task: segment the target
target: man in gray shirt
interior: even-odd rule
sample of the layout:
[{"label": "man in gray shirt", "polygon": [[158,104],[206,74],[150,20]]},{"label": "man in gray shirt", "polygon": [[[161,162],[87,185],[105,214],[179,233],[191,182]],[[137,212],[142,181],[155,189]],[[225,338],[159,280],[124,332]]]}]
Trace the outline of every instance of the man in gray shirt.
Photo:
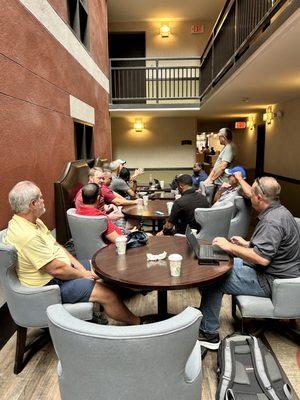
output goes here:
[{"label": "man in gray shirt", "polygon": [[238,236],[231,237],[230,241],[221,237],[217,237],[213,240],[213,244],[218,246],[225,251],[239,258],[234,258],[234,265],[230,273],[221,281],[203,288],[200,309],[203,315],[200,332],[200,341],[202,346],[212,349],[217,349],[220,342],[218,333],[219,323],[219,316],[223,294],[244,295],[250,295],[262,297],[270,297],[273,281],[277,278],[289,278],[300,277],[300,237],[296,222],[292,215],[279,201],[279,196],[281,188],[277,181],[271,177],[262,177],[254,182],[251,188],[251,202],[254,209],[259,212],[259,221],[249,242]]},{"label": "man in gray shirt", "polygon": [[208,177],[204,182],[205,186],[213,184],[219,186],[226,182],[227,182],[227,178],[225,174],[225,169],[229,167],[233,160],[234,159],[235,147],[232,142],[232,131],[228,128],[221,128],[218,134],[220,144],[224,146],[222,150],[213,167],[213,168]]}]

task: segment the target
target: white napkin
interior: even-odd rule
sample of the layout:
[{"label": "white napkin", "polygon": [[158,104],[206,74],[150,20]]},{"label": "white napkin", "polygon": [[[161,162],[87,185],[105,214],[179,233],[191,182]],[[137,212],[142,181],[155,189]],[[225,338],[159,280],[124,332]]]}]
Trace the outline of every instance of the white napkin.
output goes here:
[{"label": "white napkin", "polygon": [[149,253],[146,254],[147,257],[147,261],[153,261],[162,260],[166,258],[167,254],[167,253],[165,250],[164,252],[156,255]]}]

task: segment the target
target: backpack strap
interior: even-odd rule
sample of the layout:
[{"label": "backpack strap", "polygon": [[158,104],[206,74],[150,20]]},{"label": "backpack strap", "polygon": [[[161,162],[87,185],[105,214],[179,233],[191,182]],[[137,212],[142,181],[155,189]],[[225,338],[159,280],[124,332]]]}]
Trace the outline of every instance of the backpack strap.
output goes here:
[{"label": "backpack strap", "polygon": [[272,386],[272,385],[267,375],[265,368],[262,354],[256,337],[252,336],[252,338],[248,340],[249,346],[253,360],[254,366],[255,366],[254,371],[256,376],[258,380],[261,384],[261,386],[265,393],[268,398],[272,400],[280,400]]},{"label": "backpack strap", "polygon": [[233,367],[232,356],[231,341],[227,339],[225,339],[225,344],[222,350],[223,351],[224,367],[224,371],[223,371],[221,384],[219,388],[219,395],[218,399],[222,400],[227,398],[227,394],[226,394],[229,387],[232,382]]}]

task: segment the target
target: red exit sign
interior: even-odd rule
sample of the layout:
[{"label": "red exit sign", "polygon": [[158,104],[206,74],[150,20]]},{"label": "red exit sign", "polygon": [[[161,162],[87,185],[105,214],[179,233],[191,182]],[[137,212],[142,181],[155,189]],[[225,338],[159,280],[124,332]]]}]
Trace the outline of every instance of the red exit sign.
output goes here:
[{"label": "red exit sign", "polygon": [[195,24],[191,25],[191,33],[204,33],[204,25],[198,24]]},{"label": "red exit sign", "polygon": [[245,129],[246,127],[246,122],[242,121],[238,121],[236,122],[235,123],[235,129]]}]

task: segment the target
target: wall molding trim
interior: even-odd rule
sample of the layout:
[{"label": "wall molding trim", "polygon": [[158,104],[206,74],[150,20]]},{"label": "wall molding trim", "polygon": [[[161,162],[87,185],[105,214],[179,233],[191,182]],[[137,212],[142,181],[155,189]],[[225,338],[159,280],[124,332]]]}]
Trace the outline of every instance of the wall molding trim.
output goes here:
[{"label": "wall molding trim", "polygon": [[75,119],[91,125],[95,125],[95,111],[93,107],[79,99],[71,95],[69,96],[70,104],[70,116]]},{"label": "wall molding trim", "polygon": [[46,0],[19,0],[23,5],[56,39],[68,52],[103,88],[109,94],[109,80],[95,62],[83,45],[76,37],[69,26],[62,20],[56,12]]}]

